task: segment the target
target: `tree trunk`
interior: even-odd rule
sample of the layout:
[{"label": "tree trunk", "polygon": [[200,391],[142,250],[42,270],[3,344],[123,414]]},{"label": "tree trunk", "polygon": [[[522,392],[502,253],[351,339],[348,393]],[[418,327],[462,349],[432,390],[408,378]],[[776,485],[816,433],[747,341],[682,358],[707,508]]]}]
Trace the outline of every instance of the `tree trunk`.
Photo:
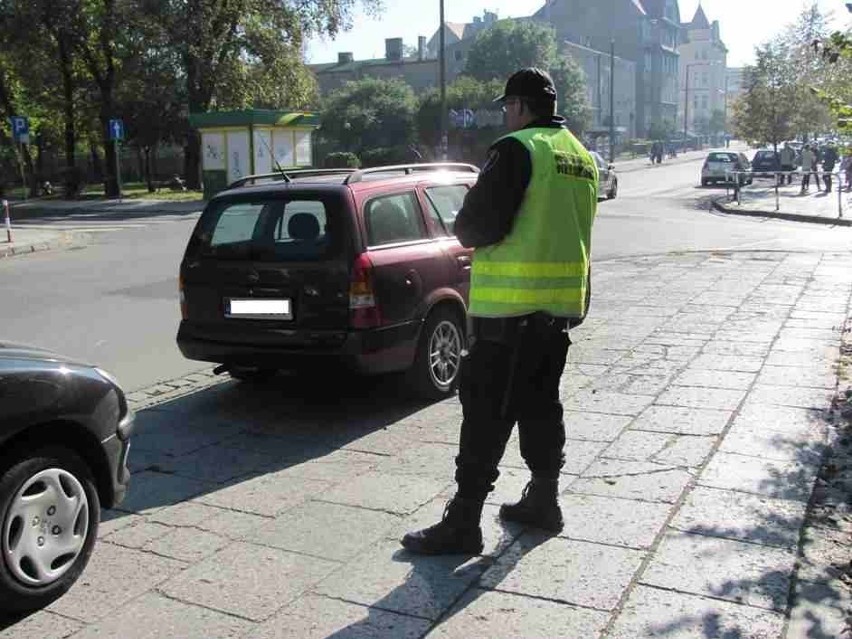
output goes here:
[{"label": "tree trunk", "polygon": [[154,185],[153,180],[151,169],[151,147],[146,146],[144,150],[145,158],[145,178],[147,182],[148,193],[154,193],[156,190]]},{"label": "tree trunk", "polygon": [[190,131],[187,135],[187,142],[184,148],[184,172],[188,190],[198,190],[201,188],[201,160],[200,135],[195,131]]},{"label": "tree trunk", "polygon": [[67,193],[67,187],[77,180],[75,168],[75,154],[76,138],[75,125],[74,84],[72,72],[72,65],[70,47],[64,36],[58,39],[60,63],[63,85],[63,105],[64,117],[65,171],[64,180]]},{"label": "tree trunk", "polygon": [[103,170],[101,161],[97,146],[94,141],[90,141],[90,149],[92,161],[92,171],[94,182],[101,182],[103,178]]}]

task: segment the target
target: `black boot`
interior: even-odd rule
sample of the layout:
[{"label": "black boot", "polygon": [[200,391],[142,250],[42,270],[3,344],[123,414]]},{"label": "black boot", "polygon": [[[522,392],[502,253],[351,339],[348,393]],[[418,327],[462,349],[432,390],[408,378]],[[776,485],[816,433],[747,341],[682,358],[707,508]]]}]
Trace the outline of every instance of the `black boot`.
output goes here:
[{"label": "black boot", "polygon": [[483,549],[482,532],[480,526],[480,520],[484,501],[461,498],[456,496],[448,503],[441,521],[431,527],[418,531],[407,533],[401,541],[402,546],[413,553],[434,555],[441,554],[480,554]]},{"label": "black boot", "polygon": [[558,479],[533,478],[525,488],[519,501],[512,504],[503,504],[500,509],[500,517],[505,520],[533,526],[545,530],[557,533],[563,529],[564,525],[562,513],[558,501]]}]

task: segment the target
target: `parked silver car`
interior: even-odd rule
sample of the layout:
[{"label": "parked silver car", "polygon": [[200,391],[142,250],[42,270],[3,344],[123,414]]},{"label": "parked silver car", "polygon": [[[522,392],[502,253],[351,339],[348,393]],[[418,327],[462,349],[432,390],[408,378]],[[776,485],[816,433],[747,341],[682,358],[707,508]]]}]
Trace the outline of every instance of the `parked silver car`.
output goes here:
[{"label": "parked silver car", "polygon": [[599,197],[604,197],[611,200],[617,196],[618,188],[618,180],[614,165],[606,162],[600,154],[595,151],[589,152],[595,160],[598,168],[599,176],[599,190],[598,188]]}]

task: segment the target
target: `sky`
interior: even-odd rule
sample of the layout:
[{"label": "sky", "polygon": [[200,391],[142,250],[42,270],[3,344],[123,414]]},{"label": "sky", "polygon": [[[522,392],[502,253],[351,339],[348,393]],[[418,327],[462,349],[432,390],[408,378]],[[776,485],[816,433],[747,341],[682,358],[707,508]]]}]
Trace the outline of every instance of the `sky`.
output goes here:
[{"label": "sky", "polygon": [[[370,17],[361,12],[356,14],[352,31],[341,34],[336,40],[316,39],[308,44],[306,53],[309,63],[335,62],[339,51],[352,51],[356,60],[384,57],[384,38],[401,37],[406,45],[416,46],[419,34],[430,38],[436,32],[439,21],[439,0],[384,0],[385,9],[378,18]],[[735,67],[752,63],[754,59],[754,47],[772,37],[792,21],[811,0],[700,0],[710,22],[719,19],[722,38],[729,50],[728,66]],[[450,22],[470,22],[474,16],[481,15],[485,10],[496,12],[500,18],[529,16],[543,6],[545,0],[445,0],[445,19]],[[850,15],[845,8],[845,0],[816,0],[825,13],[834,12],[835,18],[834,25],[845,26],[850,24]],[[679,0],[682,21],[690,21],[695,13],[699,0]]]}]

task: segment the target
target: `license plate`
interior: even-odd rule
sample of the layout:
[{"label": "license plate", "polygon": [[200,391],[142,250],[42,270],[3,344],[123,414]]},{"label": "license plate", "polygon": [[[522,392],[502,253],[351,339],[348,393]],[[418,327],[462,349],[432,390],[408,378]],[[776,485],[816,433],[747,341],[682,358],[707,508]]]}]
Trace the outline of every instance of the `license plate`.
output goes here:
[{"label": "license plate", "polygon": [[292,313],[291,300],[287,299],[226,299],[225,304],[225,316],[229,318],[250,319],[271,319],[288,320],[292,319]]}]

